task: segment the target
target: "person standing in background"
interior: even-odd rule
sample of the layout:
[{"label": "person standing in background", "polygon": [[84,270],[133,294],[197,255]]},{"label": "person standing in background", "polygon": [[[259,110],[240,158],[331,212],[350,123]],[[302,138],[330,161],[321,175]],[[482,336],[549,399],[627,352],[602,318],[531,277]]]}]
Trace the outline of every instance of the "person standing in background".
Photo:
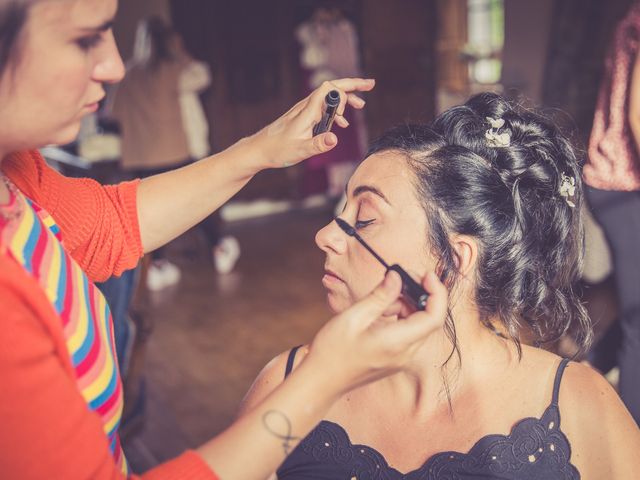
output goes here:
[{"label": "person standing in background", "polygon": [[[174,50],[177,57],[181,57],[186,65],[178,79],[179,101],[183,125],[186,136],[191,159],[195,160],[209,156],[212,152],[209,140],[210,132],[209,125],[199,95],[211,86],[211,75],[209,67],[206,63],[192,58],[187,51],[180,36],[175,31],[173,36]],[[199,224],[208,241],[211,250],[214,267],[219,274],[226,274],[232,271],[240,255],[240,246],[238,241],[234,236],[221,236],[221,214],[217,211]]]},{"label": "person standing in background", "polygon": [[604,77],[601,85],[589,144],[588,159],[583,172],[589,204],[595,218],[602,228],[611,249],[619,310],[618,321],[589,355],[594,366],[606,372],[616,363],[620,369],[619,394],[636,421],[640,425],[640,257],[637,250],[640,243],[640,119],[640,58],[638,54],[640,43],[640,3],[635,3],[616,29],[610,49],[606,59]]},{"label": "person standing in background", "polygon": [[[315,10],[309,19],[298,26],[295,32],[295,36],[300,48],[300,63],[303,81],[303,94],[307,95],[323,82],[345,77],[358,77],[362,74],[358,38],[355,26],[342,12],[338,7],[330,4]],[[368,142],[364,117],[360,112],[348,112],[346,118],[352,127],[341,138],[340,145],[330,152],[310,159],[304,166],[302,189],[304,195],[326,194],[333,199],[343,196],[346,183],[363,156]]]},{"label": "person standing in background", "polygon": [[[182,46],[181,40],[165,21],[158,17],[150,17],[141,21],[137,29],[133,57],[127,66],[126,76],[115,90],[110,115],[120,123],[122,138],[121,166],[123,170],[135,177],[142,178],[172,170],[210,154],[209,129],[198,95],[210,85],[210,74],[208,66],[191,58]],[[214,264],[220,273],[228,273],[234,266],[240,253],[237,240],[231,237],[221,238],[218,213],[200,223],[211,247]],[[165,251],[161,248],[151,253],[152,260],[146,276],[146,285],[151,290],[159,290],[180,281],[180,269],[166,259]]]}]

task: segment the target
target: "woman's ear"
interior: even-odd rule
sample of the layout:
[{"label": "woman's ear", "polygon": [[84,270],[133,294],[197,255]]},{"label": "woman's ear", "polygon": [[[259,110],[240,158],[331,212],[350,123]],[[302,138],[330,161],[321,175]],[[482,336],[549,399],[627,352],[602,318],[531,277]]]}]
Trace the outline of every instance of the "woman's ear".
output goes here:
[{"label": "woman's ear", "polygon": [[478,256],[478,246],[476,240],[472,237],[465,235],[454,235],[451,240],[451,244],[453,248],[455,257],[454,260],[459,273],[463,276],[466,276],[470,273],[475,270],[475,268]]}]

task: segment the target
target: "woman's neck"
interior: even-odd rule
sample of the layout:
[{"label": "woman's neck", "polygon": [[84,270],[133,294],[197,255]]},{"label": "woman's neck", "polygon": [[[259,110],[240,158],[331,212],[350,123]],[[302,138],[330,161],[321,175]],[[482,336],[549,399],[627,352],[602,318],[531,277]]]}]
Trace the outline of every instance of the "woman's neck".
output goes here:
[{"label": "woman's neck", "polygon": [[389,394],[398,401],[405,402],[401,407],[413,412],[417,415],[428,415],[444,407],[449,408],[448,392],[453,403],[457,397],[465,394],[507,370],[514,360],[517,360],[517,352],[512,342],[502,338],[482,324],[477,310],[469,307],[459,306],[452,308],[452,316],[455,326],[455,337],[459,353],[452,350],[452,343],[443,328],[427,338],[414,357],[410,366],[402,372],[378,382],[377,388],[390,389]]}]

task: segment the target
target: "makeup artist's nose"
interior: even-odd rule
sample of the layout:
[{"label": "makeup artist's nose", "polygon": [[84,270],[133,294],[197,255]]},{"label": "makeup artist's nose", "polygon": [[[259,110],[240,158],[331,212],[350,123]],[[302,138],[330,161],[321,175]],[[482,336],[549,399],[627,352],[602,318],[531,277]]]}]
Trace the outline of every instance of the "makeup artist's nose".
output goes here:
[{"label": "makeup artist's nose", "polygon": [[125,68],[114,39],[112,31],[105,32],[105,40],[99,48],[99,56],[93,70],[92,74],[93,80],[97,82],[110,84],[119,82],[124,76],[125,72]]},{"label": "makeup artist's nose", "polygon": [[315,239],[317,246],[326,253],[330,252],[338,254],[343,254],[346,250],[348,237],[339,227],[334,220],[317,232]]}]

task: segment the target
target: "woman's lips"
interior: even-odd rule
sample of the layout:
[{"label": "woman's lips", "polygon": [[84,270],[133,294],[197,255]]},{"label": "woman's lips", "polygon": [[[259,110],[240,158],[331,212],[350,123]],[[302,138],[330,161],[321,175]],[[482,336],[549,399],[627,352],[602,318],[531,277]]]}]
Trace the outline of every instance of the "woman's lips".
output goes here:
[{"label": "woman's lips", "polygon": [[325,269],[324,275],[322,278],[322,282],[325,287],[328,288],[335,285],[344,283],[344,281],[334,272],[328,269]]},{"label": "woman's lips", "polygon": [[100,102],[105,98],[105,95],[103,94],[94,101],[89,103],[85,105],[85,108],[91,111],[97,111],[99,107]]}]

